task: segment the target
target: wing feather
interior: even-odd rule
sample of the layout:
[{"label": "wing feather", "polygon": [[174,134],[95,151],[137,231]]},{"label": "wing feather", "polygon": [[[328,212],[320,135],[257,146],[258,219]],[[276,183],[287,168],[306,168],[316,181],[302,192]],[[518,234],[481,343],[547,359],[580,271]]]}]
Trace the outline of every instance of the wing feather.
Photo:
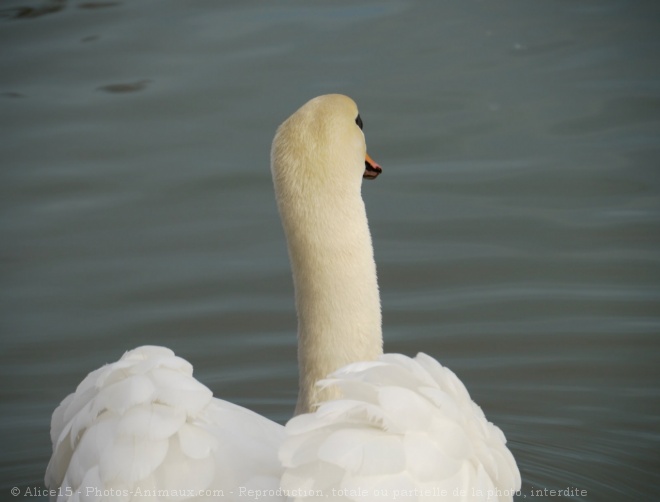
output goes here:
[{"label": "wing feather", "polygon": [[[486,420],[482,411],[471,399],[465,387],[453,373],[428,356],[421,354],[414,358],[388,353],[376,361],[350,365],[332,374],[322,385],[333,385],[341,389],[342,399],[324,403],[313,413],[294,418],[286,425],[286,438],[280,448],[279,456],[285,470],[282,480],[282,486],[291,491],[322,488],[330,498],[363,502],[395,498],[399,500],[497,500],[498,490],[505,495],[499,501],[512,500],[514,492],[520,488],[520,475],[501,430]],[[311,502],[315,497],[302,495],[294,500]]]},{"label": "wing feather", "polygon": [[[46,486],[60,489],[59,501],[149,501],[210,500],[217,499],[246,501],[239,490],[277,488],[281,474],[277,450],[283,438],[283,427],[241,407],[213,398],[211,391],[192,377],[192,366],[169,350],[159,347],[142,347],[126,353],[120,360],[90,373],[70,396],[64,399],[53,415],[51,426],[53,453],[46,474]],[[275,494],[261,499],[283,501],[283,496]]]}]

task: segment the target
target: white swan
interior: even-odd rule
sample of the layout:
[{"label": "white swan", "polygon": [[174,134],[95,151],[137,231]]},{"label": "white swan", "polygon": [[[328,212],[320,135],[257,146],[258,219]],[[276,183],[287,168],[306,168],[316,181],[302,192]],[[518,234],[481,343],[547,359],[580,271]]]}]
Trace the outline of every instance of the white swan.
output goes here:
[{"label": "white swan", "polygon": [[294,279],[299,328],[300,389],[296,416],[283,427],[244,408],[212,397],[212,392],[192,377],[192,366],[163,347],[142,347],[126,353],[120,360],[90,373],[53,413],[51,430],[53,453],[44,479],[58,501],[107,500],[317,500],[320,494],[331,500],[512,500],[512,494],[520,488],[520,474],[501,431],[487,420],[456,375],[422,353],[415,358],[382,354],[380,302],[370,235],[361,190],[361,179],[376,177],[382,169],[367,156],[361,121],[354,101],[342,95],[327,95],[310,100],[279,127],[273,143],[271,163],[277,201],[287,238]]}]

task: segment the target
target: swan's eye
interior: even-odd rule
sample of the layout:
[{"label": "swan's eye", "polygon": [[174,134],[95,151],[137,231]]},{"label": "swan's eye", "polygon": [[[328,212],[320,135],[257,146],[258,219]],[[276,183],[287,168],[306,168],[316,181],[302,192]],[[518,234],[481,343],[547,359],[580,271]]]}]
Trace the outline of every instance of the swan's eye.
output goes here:
[{"label": "swan's eye", "polygon": [[361,118],[359,114],[358,114],[355,121],[356,123],[360,128],[361,129],[363,129],[363,123]]}]

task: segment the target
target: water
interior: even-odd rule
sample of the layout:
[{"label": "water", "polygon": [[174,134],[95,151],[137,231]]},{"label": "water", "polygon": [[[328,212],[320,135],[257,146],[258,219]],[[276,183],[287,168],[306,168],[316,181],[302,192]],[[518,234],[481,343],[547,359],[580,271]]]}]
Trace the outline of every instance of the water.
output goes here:
[{"label": "water", "polygon": [[[296,396],[295,324],[289,268],[267,168],[270,142],[276,126],[307,99],[330,91],[350,94],[359,104],[371,155],[384,167],[384,175],[364,187],[379,267],[387,351],[430,353],[456,372],[491,419],[503,429],[523,474],[522,498],[598,501],[651,500],[658,496],[659,261],[660,6],[654,1],[562,1],[316,2],[290,1],[262,5],[211,1],[74,2],[5,1],[0,8],[0,179],[2,388],[0,468],[3,498],[12,486],[39,488],[50,452],[48,430],[51,411],[88,371],[145,342],[168,346],[194,363],[197,377],[220,396],[283,422],[290,416]],[[568,489],[556,498],[535,490]]]}]

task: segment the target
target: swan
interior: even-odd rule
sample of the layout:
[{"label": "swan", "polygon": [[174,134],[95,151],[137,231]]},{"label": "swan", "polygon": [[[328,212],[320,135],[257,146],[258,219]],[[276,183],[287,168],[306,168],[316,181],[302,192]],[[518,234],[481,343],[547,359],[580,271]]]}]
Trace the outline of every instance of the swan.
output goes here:
[{"label": "swan", "polygon": [[367,155],[362,120],[353,99],[335,94],[311,99],[279,126],[272,145],[271,168],[277,202],[287,240],[293,275],[298,323],[299,394],[295,416],[284,427],[242,407],[213,397],[211,391],[192,376],[192,365],[165,347],[145,346],[126,352],[121,359],[91,372],[53,413],[51,427],[53,451],[44,479],[54,501],[230,500],[311,501],[321,496],[333,501],[434,500],[511,500],[521,484],[519,470],[500,429],[488,421],[455,374],[423,352],[412,358],[397,354],[383,354],[380,300],[371,240],[361,189],[362,179],[375,179],[383,170]]}]

